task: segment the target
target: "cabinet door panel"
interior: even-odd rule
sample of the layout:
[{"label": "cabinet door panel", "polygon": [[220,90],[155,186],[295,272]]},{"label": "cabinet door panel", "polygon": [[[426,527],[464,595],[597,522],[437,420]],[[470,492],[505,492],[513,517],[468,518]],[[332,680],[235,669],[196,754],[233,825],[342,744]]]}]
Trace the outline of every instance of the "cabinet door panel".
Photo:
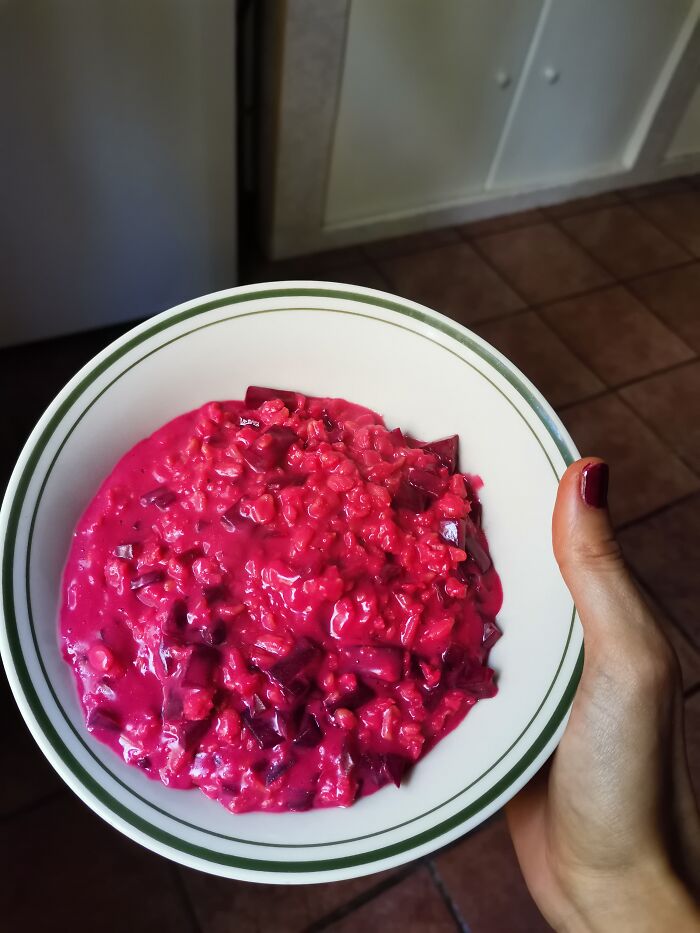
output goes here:
[{"label": "cabinet door panel", "polygon": [[493,187],[521,188],[531,185],[548,184],[591,175],[621,167],[625,147],[693,2],[688,0],[551,0],[524,84],[493,172]]},{"label": "cabinet door panel", "polygon": [[333,225],[369,217],[419,209],[451,201],[483,188],[542,6],[542,0],[352,0],[345,58],[326,202],[326,224]]}]

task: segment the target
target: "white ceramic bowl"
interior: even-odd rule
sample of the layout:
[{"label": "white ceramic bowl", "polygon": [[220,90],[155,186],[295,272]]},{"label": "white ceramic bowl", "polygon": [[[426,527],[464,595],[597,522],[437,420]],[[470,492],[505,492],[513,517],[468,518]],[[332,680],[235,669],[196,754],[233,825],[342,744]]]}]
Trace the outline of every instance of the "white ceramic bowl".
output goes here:
[{"label": "white ceramic bowl", "polygon": [[[558,479],[577,453],[569,436],[541,394],[504,357],[472,333],[427,308],[375,290],[318,282],[285,282],[232,289],[183,304],[130,331],[84,367],[56,398],[30,437],[10,481],[0,517],[3,610],[2,655],[16,700],[37,742],[63,779],[92,809],[131,838],[183,864],[228,877],[279,883],[306,883],[348,878],[390,868],[439,848],[477,825],[510,799],[552,752],[564,727],[582,665],[582,635],[573,603],[561,580],[551,551],[550,522]],[[61,576],[75,523],[107,473],[128,448],[168,420],[211,399],[240,398],[249,383],[297,389],[310,394],[341,396],[380,411],[389,424],[426,439],[459,432],[462,470],[482,475],[485,528],[506,595],[499,618],[504,634],[490,656],[499,681],[498,697],[478,703],[459,727],[418,764],[404,787],[388,787],[348,808],[285,814],[231,814],[198,791],[172,791],[128,766],[86,731],[71,671],[61,658],[56,631]]]}]

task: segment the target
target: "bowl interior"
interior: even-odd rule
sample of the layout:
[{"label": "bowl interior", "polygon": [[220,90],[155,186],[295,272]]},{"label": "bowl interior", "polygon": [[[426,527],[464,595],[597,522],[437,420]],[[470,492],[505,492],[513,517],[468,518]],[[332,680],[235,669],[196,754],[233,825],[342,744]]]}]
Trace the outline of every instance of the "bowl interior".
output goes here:
[{"label": "bowl interior", "polygon": [[[561,580],[551,553],[550,520],[559,475],[576,452],[553,414],[526,382],[476,338],[407,303],[387,308],[388,296],[356,288],[349,297],[328,286],[325,296],[308,287],[295,290],[238,290],[185,306],[136,330],[88,366],[65,391],[35,432],[12,480],[3,512],[12,546],[12,599],[17,632],[9,619],[5,653],[22,709],[44,750],[74,788],[105,817],[143,843],[196,866],[244,877],[266,876],[279,870],[244,866],[245,859],[266,863],[328,861],[326,873],[341,877],[379,869],[417,853],[426,840],[384,857],[377,854],[452,821],[432,842],[434,848],[485,817],[520,785],[557,735],[578,657],[580,637],[570,597]],[[427,440],[459,432],[462,470],[482,476],[485,527],[505,594],[499,619],[504,635],[490,656],[498,675],[499,696],[478,704],[461,725],[420,762],[403,788],[387,788],[349,808],[294,814],[231,814],[198,792],[171,791],[125,764],[86,732],[71,671],[59,655],[57,613],[63,568],[75,524],[104,477],[127,449],[169,419],[210,399],[240,398],[250,383],[297,389],[309,394],[341,396],[379,411],[388,423]],[[559,717],[542,744],[543,730]]]}]

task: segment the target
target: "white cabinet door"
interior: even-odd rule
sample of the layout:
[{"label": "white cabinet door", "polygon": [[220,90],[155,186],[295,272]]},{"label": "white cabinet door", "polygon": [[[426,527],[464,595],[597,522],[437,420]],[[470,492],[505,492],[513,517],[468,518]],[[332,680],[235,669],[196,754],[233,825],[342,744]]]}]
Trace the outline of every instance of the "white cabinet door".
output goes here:
[{"label": "white cabinet door", "polygon": [[499,188],[515,188],[558,183],[622,168],[625,148],[692,4],[692,0],[549,0],[523,83],[514,102],[513,112],[491,174],[490,185]]},{"label": "white cabinet door", "polygon": [[543,0],[352,0],[345,59],[327,193],[325,219],[327,226],[445,205],[483,188],[540,14]]}]

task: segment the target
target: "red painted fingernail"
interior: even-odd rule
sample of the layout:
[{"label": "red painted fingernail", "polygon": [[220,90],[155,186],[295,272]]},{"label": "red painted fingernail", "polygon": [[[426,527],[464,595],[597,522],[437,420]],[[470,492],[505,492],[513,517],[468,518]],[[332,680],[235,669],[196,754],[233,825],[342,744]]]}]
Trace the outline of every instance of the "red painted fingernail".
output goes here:
[{"label": "red painted fingernail", "polygon": [[581,474],[581,496],[586,504],[595,508],[604,508],[607,503],[607,498],[609,474],[609,467],[605,462],[590,463],[584,468]]}]

